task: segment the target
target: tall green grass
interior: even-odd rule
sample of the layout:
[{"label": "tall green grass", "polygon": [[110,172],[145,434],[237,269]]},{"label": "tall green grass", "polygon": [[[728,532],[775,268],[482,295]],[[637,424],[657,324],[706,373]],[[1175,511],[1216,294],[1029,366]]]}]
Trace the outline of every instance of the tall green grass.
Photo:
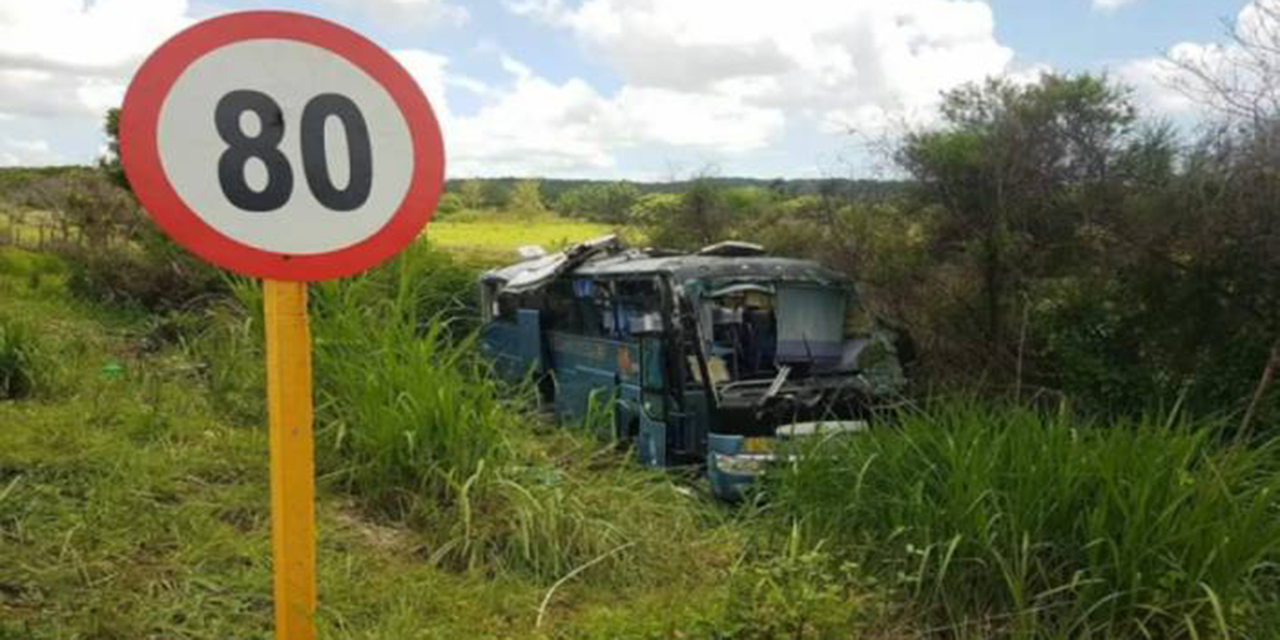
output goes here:
[{"label": "tall green grass", "polygon": [[343,457],[339,479],[361,493],[402,511],[401,494],[447,496],[450,488],[476,474],[484,464],[502,465],[511,457],[508,436],[518,428],[519,408],[506,400],[474,348],[475,333],[451,341],[446,321],[436,316],[420,326],[413,303],[400,291],[384,292],[359,282],[318,287],[315,329],[317,386],[320,396],[320,438]]},{"label": "tall green grass", "polygon": [[1217,425],[1155,417],[1114,424],[1091,424],[1065,410],[1047,414],[1024,408],[953,404],[902,415],[899,424],[853,438],[827,441],[775,475],[770,486],[776,510],[813,540],[821,540],[872,570],[918,605],[942,636],[1041,638],[1181,638],[1272,637],[1280,588],[1280,479],[1276,444],[1250,449],[1219,447]]},{"label": "tall green grass", "polygon": [[35,332],[30,325],[11,318],[0,316],[0,400],[26,398],[34,394],[45,380],[43,347],[39,342]]},{"label": "tall green grass", "polygon": [[[660,576],[710,570],[703,545],[715,542],[703,532],[705,522],[719,518],[714,509],[683,492],[664,474],[641,470],[609,446],[577,433],[553,432],[538,408],[535,388],[500,382],[476,347],[475,272],[421,242],[387,264],[358,277],[312,285],[310,306],[317,405],[317,453],[323,482],[349,492],[370,515],[408,524],[423,537],[423,559],[454,569],[488,573],[517,572],[550,582],[590,564],[590,574],[578,578],[617,582],[660,581]],[[250,378],[242,363],[261,366],[261,291],[253,282],[241,281],[231,285],[242,309],[238,319],[215,307],[211,330],[196,340],[194,352],[210,365],[204,378],[229,400],[262,396],[260,374]],[[675,539],[700,541],[681,545]]]}]

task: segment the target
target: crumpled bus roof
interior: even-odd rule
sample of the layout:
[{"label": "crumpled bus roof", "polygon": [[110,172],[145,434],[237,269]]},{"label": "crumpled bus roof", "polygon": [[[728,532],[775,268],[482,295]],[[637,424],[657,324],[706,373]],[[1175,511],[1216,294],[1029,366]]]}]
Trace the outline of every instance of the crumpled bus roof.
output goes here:
[{"label": "crumpled bus roof", "polygon": [[664,251],[625,249],[614,235],[609,235],[582,243],[561,251],[486,272],[480,277],[483,281],[500,283],[502,291],[514,293],[533,291],[549,283],[561,274],[571,273],[576,276],[613,277],[652,274],[667,274],[682,283],[698,280],[796,280],[835,284],[848,283],[848,277],[813,261],[758,255],[675,254]]}]

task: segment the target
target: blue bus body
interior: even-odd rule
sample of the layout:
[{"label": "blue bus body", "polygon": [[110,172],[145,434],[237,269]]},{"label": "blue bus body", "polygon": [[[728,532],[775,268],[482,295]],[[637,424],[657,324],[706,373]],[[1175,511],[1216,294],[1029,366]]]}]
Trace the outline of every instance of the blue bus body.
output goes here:
[{"label": "blue bus body", "polygon": [[480,280],[484,321],[481,346],[500,374],[513,379],[538,376],[559,420],[581,421],[594,406],[612,406],[609,436],[632,445],[642,464],[659,467],[705,463],[713,493],[734,500],[779,454],[778,440],[822,433],[860,430],[875,407],[899,392],[904,382],[890,335],[875,327],[860,304],[854,286],[845,276],[812,262],[766,256],[755,246],[726,242],[690,255],[626,249],[611,236],[485,273]]}]

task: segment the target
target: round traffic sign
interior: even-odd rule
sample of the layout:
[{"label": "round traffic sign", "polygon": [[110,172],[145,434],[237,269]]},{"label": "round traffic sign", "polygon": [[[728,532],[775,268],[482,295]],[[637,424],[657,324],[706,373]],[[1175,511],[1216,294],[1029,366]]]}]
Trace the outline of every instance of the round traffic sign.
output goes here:
[{"label": "round traffic sign", "polygon": [[138,199],[160,227],[177,242],[211,263],[243,274],[282,280],[325,280],[359,272],[385,260],[414,240],[433,212],[443,184],[444,152],[438,123],[426,97],[402,66],[375,44],[345,27],[311,16],[289,12],[253,11],[226,15],[198,23],[168,40],[147,59],[129,85],[120,118],[121,160]]}]

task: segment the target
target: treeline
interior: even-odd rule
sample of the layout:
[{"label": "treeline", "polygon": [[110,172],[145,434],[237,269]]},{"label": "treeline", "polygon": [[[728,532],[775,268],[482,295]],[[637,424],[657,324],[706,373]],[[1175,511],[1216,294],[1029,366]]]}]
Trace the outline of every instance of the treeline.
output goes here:
[{"label": "treeline", "polygon": [[876,199],[834,189],[794,197],[724,188],[712,181],[692,182],[682,195],[666,195],[640,217],[653,244],[687,249],[725,238],[757,241],[778,252],[815,258],[852,273],[862,281],[878,314],[913,337],[922,356],[917,381],[934,388],[975,387],[1022,397],[1070,397],[1097,411],[1133,413],[1163,405],[1236,415],[1243,435],[1277,423],[1280,396],[1271,387],[1280,354],[1280,120],[1272,112],[1250,119],[1226,118],[1195,136],[1182,136],[1162,121],[1141,115],[1129,92],[1104,78],[1048,76],[1029,86],[994,80],[947,93],[938,125],[904,137],[893,159],[914,180],[902,196]]},{"label": "treeline", "polygon": [[705,176],[676,181],[654,182],[518,178],[472,178],[447,180],[439,211],[446,216],[465,210],[487,209],[525,211],[530,208],[531,198],[536,198],[536,207],[553,210],[562,215],[600,222],[619,224],[631,221],[636,213],[633,209],[641,200],[682,194],[697,184],[706,184],[722,190],[767,194],[772,197],[786,198],[832,192],[871,199],[883,199],[901,196],[909,190],[907,181],[856,180],[841,178],[817,179],[762,179],[739,177]]}]

